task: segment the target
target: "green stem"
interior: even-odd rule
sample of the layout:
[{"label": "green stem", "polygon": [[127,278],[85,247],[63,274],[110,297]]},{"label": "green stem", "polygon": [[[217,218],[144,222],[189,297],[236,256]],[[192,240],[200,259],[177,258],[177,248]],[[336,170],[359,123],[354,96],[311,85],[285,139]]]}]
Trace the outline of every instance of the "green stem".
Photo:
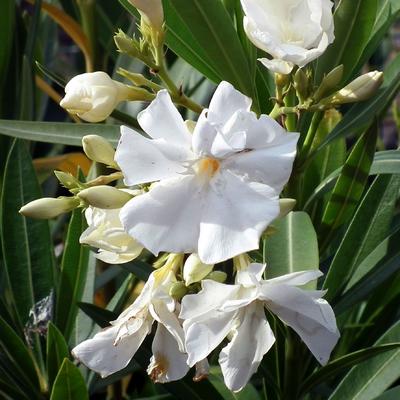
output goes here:
[{"label": "green stem", "polygon": [[297,399],[298,385],[298,373],[299,373],[297,360],[299,362],[297,355],[296,337],[295,337],[288,327],[287,332],[286,343],[285,366],[284,383],[284,387],[283,400],[293,400]]},{"label": "green stem", "polygon": [[308,131],[302,147],[300,153],[300,159],[302,160],[306,159],[312,147],[313,142],[318,129],[318,127],[322,119],[323,115],[321,112],[319,112],[314,114]]}]

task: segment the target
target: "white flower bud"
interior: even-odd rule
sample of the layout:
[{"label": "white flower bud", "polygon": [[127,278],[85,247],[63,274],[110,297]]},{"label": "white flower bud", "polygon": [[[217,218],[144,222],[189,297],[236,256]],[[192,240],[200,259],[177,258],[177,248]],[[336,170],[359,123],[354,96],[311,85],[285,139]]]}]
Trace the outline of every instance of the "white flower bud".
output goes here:
[{"label": "white flower bud", "polygon": [[292,211],[296,204],[296,200],[295,199],[285,198],[279,200],[280,211],[279,218],[282,218]]},{"label": "white flower bud", "polygon": [[137,8],[143,19],[147,25],[149,25],[157,31],[162,31],[164,20],[164,15],[163,8],[161,0],[128,0],[132,5]]},{"label": "white flower bud", "polygon": [[87,135],[82,138],[83,149],[88,158],[96,162],[100,163],[116,168],[117,165],[114,160],[115,151],[113,147],[107,140],[100,136],[96,135]]},{"label": "white flower bud", "polygon": [[39,219],[49,219],[57,217],[61,214],[69,212],[78,207],[80,203],[79,199],[72,197],[60,197],[58,198],[43,198],[35,200],[25,205],[21,208],[19,212],[26,217],[34,218]]},{"label": "white flower bud", "polygon": [[120,102],[125,100],[136,101],[151,101],[155,96],[142,88],[131,87],[123,84],[110,78],[105,72],[97,71],[98,72],[80,74],[71,79],[65,87],[65,97],[61,100],[60,105],[70,113],[78,115],[82,119],[89,122],[99,122],[105,120],[113,111]]},{"label": "white flower bud", "polygon": [[196,254],[191,254],[187,259],[184,265],[183,273],[183,277],[186,284],[188,286],[193,283],[200,281],[212,271],[214,266],[202,263],[199,258]]},{"label": "white flower bud", "polygon": [[331,104],[343,104],[356,102],[368,100],[370,98],[375,94],[383,82],[383,72],[378,71],[374,71],[363,75],[357,78],[349,84],[330,97],[321,101],[321,103],[327,103],[329,100]]},{"label": "white flower bud", "polygon": [[79,192],[78,197],[90,205],[97,208],[104,209],[115,209],[120,208],[128,202],[132,197],[129,193],[107,185],[102,185],[88,188],[83,190]]}]

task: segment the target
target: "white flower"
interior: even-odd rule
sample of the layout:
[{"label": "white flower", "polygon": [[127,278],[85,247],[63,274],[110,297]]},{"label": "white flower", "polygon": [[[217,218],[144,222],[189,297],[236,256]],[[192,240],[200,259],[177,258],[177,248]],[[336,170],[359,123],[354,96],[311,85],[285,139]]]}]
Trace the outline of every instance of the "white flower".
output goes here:
[{"label": "white flower", "polygon": [[189,369],[187,365],[187,356],[185,352],[183,331],[177,316],[176,302],[168,294],[169,287],[175,280],[175,274],[168,268],[163,268],[152,273],[136,301],[119,316],[117,320],[111,322],[111,326],[98,333],[91,339],[85,341],[74,348],[72,354],[89,368],[97,372],[103,377],[110,375],[126,367],[150,331],[154,320],[158,322],[157,328],[152,347],[153,356],[151,358],[148,370],[149,374],[154,381],[162,383],[180,379],[185,376]]},{"label": "white flower", "polygon": [[132,5],[136,7],[141,15],[145,20],[146,23],[151,26],[158,31],[161,31],[164,21],[164,15],[163,8],[161,0],[129,0]]},{"label": "white flower", "polygon": [[299,134],[286,132],[276,121],[263,114],[259,119],[250,111],[251,100],[236,90],[228,82],[222,82],[218,87],[207,110],[202,111],[192,135],[189,131],[166,91],[160,91],[148,108],[139,114],[138,121],[150,138],[149,139],[123,126],[115,158],[123,173],[126,185],[130,186],[149,182],[160,181],[148,192],[129,201],[121,210],[121,220],[127,232],[156,255],[161,251],[177,253],[196,253],[204,264],[214,264],[250,250],[258,248],[260,236],[265,229],[279,214],[279,194],[290,176]]},{"label": "white flower", "polygon": [[256,0],[240,0],[245,13],[244,26],[247,35],[254,45],[272,56],[272,59],[263,58],[259,59],[267,68],[276,73],[289,74],[295,65],[302,67],[323,54],[327,47],[334,39],[334,30],[332,10],[333,2],[329,0],[282,0],[278,1]]},{"label": "white flower", "polygon": [[275,339],[265,315],[264,307],[278,317],[286,324],[294,329],[320,363],[325,364],[328,360],[331,352],[339,337],[334,314],[329,304],[321,298],[325,292],[321,291],[307,291],[297,288],[322,275],[320,271],[307,271],[294,273],[268,280],[261,280],[265,267],[261,264],[250,264],[247,269],[242,270],[237,273],[235,285],[227,285],[208,280],[202,281],[202,291],[194,295],[188,295],[183,298],[180,318],[184,319],[183,325],[185,333],[186,349],[189,356],[188,361],[190,366],[209,355],[228,335],[232,336],[230,343],[220,352],[219,359],[226,386],[233,391],[240,391],[256,371],[263,357],[274,343]]},{"label": "white flower", "polygon": [[82,119],[89,122],[99,122],[105,120],[113,111],[120,101],[127,99],[129,90],[126,86],[121,83],[111,79],[109,75],[102,71],[80,74],[71,79],[65,87],[65,96],[59,104],[71,114],[76,114]]},{"label": "white flower", "polygon": [[98,252],[96,255],[97,258],[109,264],[119,264],[128,262],[138,257],[143,249],[143,247],[125,232],[120,221],[119,216],[120,209],[113,209],[109,210],[92,207],[88,207],[85,212],[85,216],[89,227],[83,232],[80,238],[80,243],[99,248]]}]

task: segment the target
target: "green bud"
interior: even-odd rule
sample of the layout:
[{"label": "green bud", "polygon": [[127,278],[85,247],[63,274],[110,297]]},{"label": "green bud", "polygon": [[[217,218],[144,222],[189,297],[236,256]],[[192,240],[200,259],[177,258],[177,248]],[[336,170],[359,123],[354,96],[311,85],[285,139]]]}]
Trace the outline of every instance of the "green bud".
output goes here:
[{"label": "green bud", "polygon": [[184,283],[180,281],[181,282],[176,282],[172,284],[169,290],[169,295],[173,298],[178,301],[182,299],[188,292],[188,290]]},{"label": "green bud", "polygon": [[134,39],[125,34],[120,28],[117,33],[114,36],[114,41],[119,52],[124,53],[125,53],[134,57],[137,57],[139,54],[139,43]]},{"label": "green bud", "polygon": [[94,207],[102,209],[116,209],[120,208],[132,199],[132,195],[116,188],[105,185],[100,186],[96,186],[85,189],[79,192],[78,197],[86,203]]},{"label": "green bud", "polygon": [[339,65],[327,74],[323,79],[320,86],[315,93],[313,97],[314,101],[317,102],[324,97],[330,94],[334,90],[335,90],[342,80],[344,71],[344,65]]},{"label": "green bud", "polygon": [[112,167],[118,169],[116,162],[114,161],[115,151],[113,147],[107,140],[100,136],[96,135],[87,135],[82,138],[83,149],[88,158],[93,161],[107,165]]},{"label": "green bud", "polygon": [[70,190],[75,189],[82,187],[82,183],[70,173],[66,173],[62,171],[54,171],[54,173],[61,184],[66,188]]},{"label": "green bud", "polygon": [[297,95],[301,102],[303,102],[309,97],[310,87],[310,82],[309,78],[303,69],[299,68],[296,72],[294,78],[294,85]]},{"label": "green bud", "polygon": [[224,283],[225,282],[227,278],[227,274],[225,272],[221,271],[213,271],[204,278],[207,279],[215,281],[220,283]]},{"label": "green bud", "polygon": [[21,208],[19,212],[26,217],[38,219],[49,219],[54,218],[60,215],[71,211],[76,208],[80,205],[80,201],[75,197],[61,197],[57,198],[43,198],[35,200],[25,205]]},{"label": "green bud", "polygon": [[183,273],[183,277],[185,282],[187,286],[191,285],[193,283],[200,281],[211,272],[214,266],[202,263],[198,256],[195,254],[191,254],[187,259],[184,265]]}]

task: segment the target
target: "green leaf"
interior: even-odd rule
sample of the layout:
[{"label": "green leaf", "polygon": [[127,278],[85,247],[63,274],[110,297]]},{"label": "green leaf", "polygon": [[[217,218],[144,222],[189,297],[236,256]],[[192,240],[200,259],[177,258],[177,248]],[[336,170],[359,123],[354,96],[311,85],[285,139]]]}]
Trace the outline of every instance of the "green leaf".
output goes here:
[{"label": "green leaf", "polygon": [[298,271],[319,269],[319,256],[317,238],[313,225],[307,213],[303,212],[291,212],[285,217],[274,222],[273,226],[278,231],[264,241],[264,252],[266,260],[268,266],[267,271],[268,278],[271,278]]},{"label": "green leaf", "polygon": [[51,389],[55,380],[57,374],[62,364],[64,359],[69,357],[69,351],[68,346],[64,338],[61,333],[54,324],[50,322],[48,326],[47,337],[47,348],[46,346],[47,364],[48,382]]},{"label": "green leaf", "polygon": [[309,392],[314,387],[333,378],[344,369],[352,367],[365,361],[389,351],[400,349],[400,342],[396,343],[385,344],[364,349],[351,353],[339,358],[337,358],[318,370],[305,380],[300,390],[303,395]]},{"label": "green leaf", "polygon": [[376,400],[398,400],[400,397],[400,386],[397,386],[385,392],[381,395],[373,399]]},{"label": "green leaf", "polygon": [[222,2],[213,0],[169,0],[164,2],[164,7],[167,26],[167,44],[178,55],[210,79],[217,83],[222,80],[227,80],[243,93],[253,97],[253,81],[246,55],[235,30],[231,19]]},{"label": "green leaf", "polygon": [[7,370],[12,373],[12,378],[16,380],[26,392],[31,394],[33,399],[41,399],[39,382],[33,357],[27,346],[22,340],[4,320],[0,316],[0,337],[1,361],[6,361]]},{"label": "green leaf", "polygon": [[0,134],[13,137],[48,143],[56,143],[75,146],[82,146],[81,141],[84,135],[96,134],[101,136],[110,141],[113,145],[117,145],[120,134],[120,125],[88,124],[84,123],[80,124],[72,123],[46,122],[21,121],[11,120],[0,120]]},{"label": "green leaf", "polygon": [[384,239],[388,232],[390,223],[393,215],[395,203],[397,199],[400,176],[382,175],[377,177],[369,189],[353,218],[346,232],[330,266],[324,285],[325,288],[329,289],[326,298],[332,299],[340,295],[351,277],[357,269],[360,264],[379,243]]},{"label": "green leaf", "polygon": [[361,56],[363,51],[367,44],[374,26],[377,10],[377,0],[341,0],[335,12],[334,16],[335,36],[335,40],[328,48],[326,52],[317,60],[316,73],[316,82],[319,83],[324,74],[329,72],[338,65],[343,64],[344,68],[343,82],[345,82],[351,77],[350,75]]},{"label": "green leaf", "polygon": [[12,301],[16,308],[22,324],[27,321],[29,312],[35,303],[49,295],[54,285],[53,275],[54,271],[53,248],[47,221],[29,219],[20,215],[19,210],[22,206],[35,199],[39,198],[41,194],[26,143],[16,139],[12,146],[7,161],[1,203],[1,228],[4,262],[10,285]]},{"label": "green leaf", "polygon": [[309,157],[313,156],[334,140],[340,137],[348,137],[353,134],[359,133],[365,130],[371,123],[376,116],[380,116],[387,107],[391,104],[393,99],[396,95],[400,87],[400,55],[397,55],[394,59],[384,71],[384,84],[370,100],[356,104],[345,114],[344,118]]},{"label": "green leaf", "polygon": [[73,213],[69,225],[62,261],[59,286],[57,291],[55,315],[55,324],[60,330],[68,342],[70,340],[78,310],[78,304],[81,300],[83,295],[88,271],[89,252],[89,248],[79,243],[79,238],[86,224],[82,210],[76,209]]},{"label": "green leaf", "polygon": [[[328,400],[341,400],[345,399],[358,400],[372,400],[377,396],[381,394],[397,380],[400,376],[400,349],[395,349],[384,354],[377,356],[358,365],[351,370],[343,379]],[[400,321],[399,321],[389,329],[375,344],[377,346],[396,342],[400,342]]]},{"label": "green leaf", "polygon": [[99,307],[93,304],[80,302],[78,305],[81,310],[87,315],[97,324],[102,328],[109,326],[111,321],[115,320],[119,316],[115,312],[105,309]]},{"label": "green leaf", "polygon": [[89,396],[86,387],[85,382],[81,373],[77,367],[73,363],[65,358],[55,380],[52,390],[50,400],[89,400]]},{"label": "green leaf", "polygon": [[349,219],[353,213],[363,193],[369,174],[375,151],[377,138],[377,125],[375,122],[369,130],[359,138],[349,155],[334,188],[324,212],[322,220],[322,237],[324,237],[324,244],[328,243],[331,237],[331,233],[334,231]]}]

